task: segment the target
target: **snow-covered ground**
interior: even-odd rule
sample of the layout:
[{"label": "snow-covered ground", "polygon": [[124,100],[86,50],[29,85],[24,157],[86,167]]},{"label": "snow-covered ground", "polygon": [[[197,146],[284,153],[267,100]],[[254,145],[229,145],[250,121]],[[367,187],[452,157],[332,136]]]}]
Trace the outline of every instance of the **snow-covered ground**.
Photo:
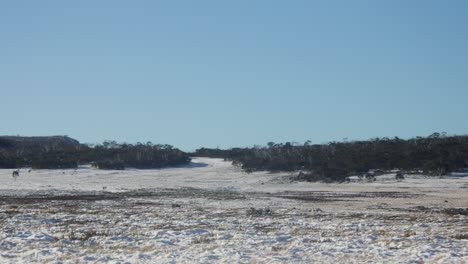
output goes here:
[{"label": "snow-covered ground", "polygon": [[121,263],[367,263],[468,263],[468,177],[429,178],[422,176],[412,176],[399,183],[390,175],[378,178],[376,182],[353,182],[345,184],[303,183],[288,183],[289,174],[259,172],[248,174],[226,162],[218,159],[195,158],[192,164],[186,167],[152,170],[103,171],[85,167],[75,170],[21,170],[17,180],[12,179],[12,170],[0,170],[0,263],[91,263],[98,262]]}]

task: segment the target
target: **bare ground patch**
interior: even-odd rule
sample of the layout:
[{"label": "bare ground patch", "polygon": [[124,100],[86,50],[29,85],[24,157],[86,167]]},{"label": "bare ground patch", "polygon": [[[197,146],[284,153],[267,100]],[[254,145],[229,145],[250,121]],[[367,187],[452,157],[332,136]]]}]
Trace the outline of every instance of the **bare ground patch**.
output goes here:
[{"label": "bare ground patch", "polygon": [[323,191],[301,192],[284,192],[278,193],[271,195],[274,197],[304,201],[319,202],[326,202],[349,201],[354,201],[365,198],[415,198],[423,195],[419,194],[412,193],[406,192],[331,192]]},{"label": "bare ground patch", "polygon": [[81,201],[88,202],[110,200],[124,200],[132,198],[203,198],[217,200],[226,200],[245,199],[245,195],[239,192],[220,190],[211,190],[192,188],[180,188],[178,189],[142,189],[133,191],[117,192],[71,192],[63,194],[51,192],[47,193],[43,192],[39,192],[26,195],[7,195],[0,196],[0,205],[29,204],[43,203],[47,201]]}]

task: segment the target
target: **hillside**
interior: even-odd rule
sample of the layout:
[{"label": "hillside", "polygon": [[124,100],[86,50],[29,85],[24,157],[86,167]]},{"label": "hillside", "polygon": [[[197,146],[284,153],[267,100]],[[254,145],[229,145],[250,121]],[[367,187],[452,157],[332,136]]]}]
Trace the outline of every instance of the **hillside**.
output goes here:
[{"label": "hillside", "polygon": [[20,149],[27,150],[25,149],[44,148],[52,149],[55,148],[63,148],[67,147],[72,148],[79,148],[81,145],[79,141],[74,139],[67,136],[36,136],[32,137],[14,136],[0,136],[0,149],[5,148],[11,148]]}]

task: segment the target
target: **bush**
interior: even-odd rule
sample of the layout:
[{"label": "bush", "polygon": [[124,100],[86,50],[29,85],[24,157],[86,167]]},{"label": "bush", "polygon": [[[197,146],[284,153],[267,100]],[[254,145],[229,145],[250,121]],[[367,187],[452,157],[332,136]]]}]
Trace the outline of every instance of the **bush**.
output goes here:
[{"label": "bush", "polygon": [[108,160],[102,160],[100,161],[94,162],[93,161],[92,166],[99,169],[110,170],[123,170],[125,169],[125,165],[122,161]]}]

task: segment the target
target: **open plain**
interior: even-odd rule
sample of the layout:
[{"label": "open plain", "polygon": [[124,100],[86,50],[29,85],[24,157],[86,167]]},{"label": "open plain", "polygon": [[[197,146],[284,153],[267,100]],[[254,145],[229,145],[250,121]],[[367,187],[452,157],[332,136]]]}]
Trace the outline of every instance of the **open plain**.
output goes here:
[{"label": "open plain", "polygon": [[12,177],[12,170],[0,170],[0,263],[276,263],[468,263],[468,177],[429,178],[422,175],[407,176],[403,181],[397,183],[392,175],[378,177],[376,182],[358,182],[329,184],[319,183],[290,182],[291,173],[246,172],[221,159],[195,158],[189,166],[156,170],[144,170],[104,171],[85,166],[75,170],[36,170],[22,169],[16,180]]}]

